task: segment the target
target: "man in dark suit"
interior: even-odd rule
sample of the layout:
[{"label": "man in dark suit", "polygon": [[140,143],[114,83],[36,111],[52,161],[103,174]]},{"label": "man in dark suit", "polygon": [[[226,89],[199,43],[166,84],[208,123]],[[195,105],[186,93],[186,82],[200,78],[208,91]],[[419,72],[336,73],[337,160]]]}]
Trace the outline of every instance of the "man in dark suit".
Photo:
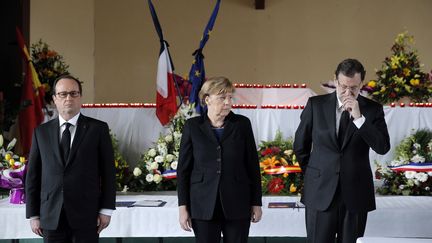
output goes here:
[{"label": "man in dark suit", "polygon": [[115,169],[112,145],[108,125],[101,121],[80,114],[82,87],[80,81],[69,75],[58,77],[54,84],[53,99],[59,113],[59,117],[41,125],[34,130],[32,144],[29,156],[28,169],[26,180],[26,217],[30,219],[30,224],[33,232],[43,237],[45,242],[98,242],[99,232],[109,225],[111,215],[115,207]]},{"label": "man in dark suit", "polygon": [[306,225],[308,242],[325,243],[334,243],[337,234],[337,242],[348,243],[354,243],[358,237],[363,236],[366,224],[367,212],[375,209],[375,201],[373,179],[369,158],[369,148],[380,154],[385,154],[390,148],[389,138],[382,105],[359,95],[360,90],[365,76],[365,71],[361,63],[354,59],[346,59],[339,64],[335,73],[336,92],[329,94],[316,96],[309,99],[301,117],[301,121],[295,135],[294,150],[304,174],[304,190],[301,201],[306,205]]}]

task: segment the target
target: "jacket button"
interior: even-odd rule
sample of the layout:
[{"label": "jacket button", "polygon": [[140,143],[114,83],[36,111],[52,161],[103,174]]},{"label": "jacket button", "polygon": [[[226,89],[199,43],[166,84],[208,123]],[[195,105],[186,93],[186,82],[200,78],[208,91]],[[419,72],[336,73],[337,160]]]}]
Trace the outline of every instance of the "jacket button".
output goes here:
[{"label": "jacket button", "polygon": [[221,158],[217,158],[216,160],[217,162],[221,162]]},{"label": "jacket button", "polygon": [[217,146],[217,148],[215,149],[220,150],[221,148],[221,146]]},{"label": "jacket button", "polygon": [[219,170],[217,170],[216,173],[219,174],[222,172]]}]

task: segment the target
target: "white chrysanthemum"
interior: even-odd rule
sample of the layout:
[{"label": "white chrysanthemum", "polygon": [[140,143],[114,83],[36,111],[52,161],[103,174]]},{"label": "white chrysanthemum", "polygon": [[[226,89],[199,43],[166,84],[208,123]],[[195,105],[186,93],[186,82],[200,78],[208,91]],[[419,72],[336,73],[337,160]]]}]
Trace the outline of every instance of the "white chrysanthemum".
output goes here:
[{"label": "white chrysanthemum", "polygon": [[411,158],[411,161],[415,163],[421,163],[425,162],[425,158],[422,156],[418,154],[417,154]]},{"label": "white chrysanthemum", "polygon": [[167,149],[166,143],[160,143],[157,145],[157,149],[160,155],[165,156],[167,153],[168,152]]},{"label": "white chrysanthemum", "polygon": [[164,161],[164,157],[160,155],[159,155],[155,157],[155,162],[162,163]]},{"label": "white chrysanthemum", "polygon": [[428,176],[432,177],[432,172],[428,172],[428,174],[427,172]]},{"label": "white chrysanthemum", "polygon": [[430,189],[430,187],[426,186],[425,189],[427,191],[431,190]]},{"label": "white chrysanthemum", "polygon": [[176,170],[178,165],[178,161],[173,161],[170,166],[172,166],[170,167],[174,170]]},{"label": "white chrysanthemum", "polygon": [[428,144],[427,146],[430,152],[431,150],[432,152],[432,139],[431,139]]},{"label": "white chrysanthemum", "polygon": [[4,140],[2,134],[0,134],[0,147],[4,146],[3,145]]},{"label": "white chrysanthemum", "polygon": [[129,189],[130,188],[126,185],[125,184],[122,190],[122,192],[127,192]]},{"label": "white chrysanthemum", "polygon": [[171,143],[173,140],[173,136],[169,134],[170,135],[166,135],[164,139],[167,143]]},{"label": "white chrysanthemum", "polygon": [[415,178],[416,172],[414,171],[405,171],[405,173],[404,173],[406,178],[408,179],[412,179]]},{"label": "white chrysanthemum", "polygon": [[155,149],[153,148],[149,150],[148,153],[149,156],[152,157],[156,156],[156,152],[157,153]]},{"label": "white chrysanthemum", "polygon": [[152,163],[150,162],[151,163],[146,163],[146,165],[145,166],[147,171],[150,171],[151,169],[151,167]]},{"label": "white chrysanthemum", "polygon": [[174,151],[173,153],[177,159],[179,156],[179,152],[178,151]]},{"label": "white chrysanthemum", "polygon": [[405,185],[399,185],[399,189],[402,190],[404,189]]},{"label": "white chrysanthemum", "polygon": [[422,182],[426,182],[428,180],[428,176],[427,174],[423,172],[418,172],[420,173],[416,173],[415,177],[418,181]]},{"label": "white chrysanthemum", "polygon": [[175,158],[175,156],[171,154],[167,154],[165,158],[167,162],[172,162]]},{"label": "white chrysanthemum", "polygon": [[142,173],[141,169],[139,167],[135,167],[133,171],[133,175],[136,177],[140,176]]},{"label": "white chrysanthemum", "polygon": [[152,162],[150,166],[150,170],[153,170],[158,169],[158,165],[159,167],[158,162]]},{"label": "white chrysanthemum", "polygon": [[153,177],[153,181],[156,183],[158,183],[162,181],[162,176],[159,174],[155,174]]},{"label": "white chrysanthemum", "polygon": [[180,140],[182,135],[183,134],[177,131],[176,130],[173,134],[175,140]]},{"label": "white chrysanthemum", "polygon": [[151,174],[147,174],[146,177],[146,181],[148,182],[152,182],[154,178],[155,177]]}]

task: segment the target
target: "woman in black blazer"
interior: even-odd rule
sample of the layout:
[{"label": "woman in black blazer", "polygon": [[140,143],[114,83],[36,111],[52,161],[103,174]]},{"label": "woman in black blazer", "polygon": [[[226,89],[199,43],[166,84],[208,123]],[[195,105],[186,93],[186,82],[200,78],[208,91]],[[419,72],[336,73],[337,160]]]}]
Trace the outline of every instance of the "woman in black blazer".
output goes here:
[{"label": "woman in black blazer", "polygon": [[231,112],[232,99],[234,88],[231,82],[223,77],[215,77],[207,80],[203,85],[199,94],[202,104],[207,107],[207,112],[199,116],[187,120],[183,130],[177,171],[179,214],[180,226],[187,231],[193,229],[197,242],[206,243],[219,243],[222,235],[224,243],[238,243],[247,242],[249,232],[250,222],[258,222],[261,218],[262,213],[261,206],[261,180],[256,147],[250,122],[248,118]]}]

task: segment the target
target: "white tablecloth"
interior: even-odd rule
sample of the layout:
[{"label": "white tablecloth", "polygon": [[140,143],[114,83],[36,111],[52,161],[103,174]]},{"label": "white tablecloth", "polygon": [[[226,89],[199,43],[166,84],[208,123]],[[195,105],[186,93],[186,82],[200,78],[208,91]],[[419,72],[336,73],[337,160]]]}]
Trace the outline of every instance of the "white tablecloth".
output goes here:
[{"label": "white tablecloth", "polygon": [[317,94],[308,88],[286,88],[280,87],[282,88],[237,88],[234,94],[235,100],[235,104],[254,104],[259,106],[263,104],[282,105],[305,105],[309,97],[316,95]]},{"label": "white tablecloth", "polygon": [[[156,141],[159,135],[164,129],[160,124],[155,115],[155,108],[82,108],[83,114],[97,118],[107,122],[112,130],[116,135],[119,141],[120,150],[131,165],[135,165],[142,153],[147,149],[152,146],[154,141]],[[421,128],[427,128],[432,129],[432,108],[418,108],[414,107],[396,108],[385,107],[385,117],[390,135],[391,149],[388,153],[382,156],[370,150],[370,157],[373,169],[374,168],[373,161],[377,160],[383,163],[393,160],[395,148],[403,138],[410,134],[413,130]],[[285,137],[294,137],[295,132],[300,120],[301,109],[232,109],[235,113],[247,116],[251,121],[254,134],[257,145],[262,141],[266,141],[273,140],[278,130],[282,132]]]},{"label": "white tablecloth", "polygon": [[[130,208],[118,207],[113,214],[110,226],[102,232],[101,237],[192,237],[192,233],[181,230],[178,223],[178,215],[177,198],[173,195],[135,195],[131,196],[119,195],[117,201],[133,201],[147,199],[160,199],[167,202],[164,207],[155,208],[151,207],[134,207]],[[377,197],[377,209],[369,214],[365,235],[367,237],[413,237],[432,238],[432,233],[430,224],[432,216],[432,197],[394,196]],[[251,225],[250,236],[277,237],[306,237],[304,214],[304,209],[295,209],[267,208],[269,202],[296,202],[298,197],[263,197],[263,217],[261,222]],[[2,224],[0,232],[0,239],[14,239],[37,238],[30,230],[29,222],[25,218],[25,206],[9,204],[8,199],[2,199],[0,203],[0,220]]]},{"label": "white tablecloth", "polygon": [[357,239],[356,243],[432,243],[432,239],[428,239],[408,238],[393,238],[375,237],[364,237]]}]

